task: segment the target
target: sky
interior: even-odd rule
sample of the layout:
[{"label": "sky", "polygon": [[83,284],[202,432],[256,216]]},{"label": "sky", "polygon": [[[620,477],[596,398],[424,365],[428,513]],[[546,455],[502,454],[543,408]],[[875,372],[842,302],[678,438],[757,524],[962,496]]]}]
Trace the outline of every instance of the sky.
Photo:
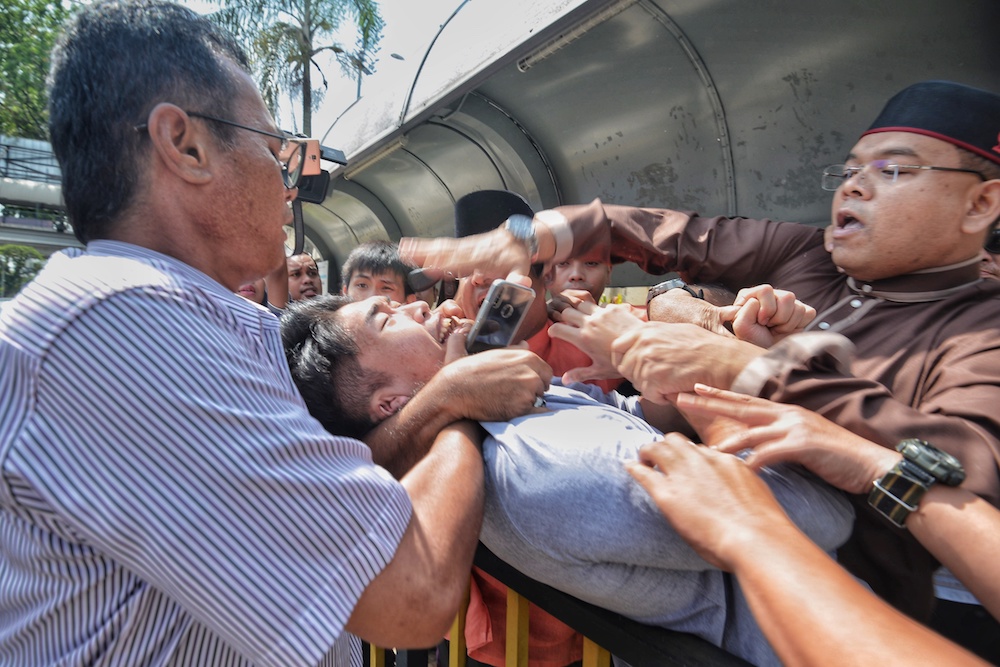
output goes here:
[{"label": "sky", "polygon": [[[413,65],[419,62],[440,27],[464,0],[381,0],[378,4],[385,23],[375,68],[378,75],[372,85],[393,85],[400,80],[391,76],[397,70],[402,74],[411,74]],[[320,108],[314,115],[313,130],[320,135],[356,99],[357,81],[344,76],[336,64],[325,69],[330,83],[330,90]],[[346,30],[337,39],[346,46],[352,46],[355,42],[355,30]],[[366,77],[362,82],[362,95],[369,95],[376,91],[372,90]],[[392,54],[400,56],[402,60],[397,60]]]},{"label": "sky", "polygon": [[[464,0],[381,0],[378,4],[385,24],[375,67],[379,76],[376,85],[394,85],[393,70],[398,69],[401,73],[411,71],[404,63],[418,62],[440,26]],[[357,80],[344,75],[338,63],[323,63],[323,72],[329,82],[329,88],[323,101],[313,117],[314,134],[323,132],[357,98]],[[301,112],[295,109],[302,103],[290,101],[278,109],[278,121],[283,129],[297,131],[300,127]],[[346,25],[335,37],[336,41],[349,48],[356,43],[356,30]],[[201,14],[218,8],[203,0],[178,0]],[[367,80],[362,80],[362,95],[376,92],[366,87]],[[398,60],[390,55],[396,54],[403,59]]]}]

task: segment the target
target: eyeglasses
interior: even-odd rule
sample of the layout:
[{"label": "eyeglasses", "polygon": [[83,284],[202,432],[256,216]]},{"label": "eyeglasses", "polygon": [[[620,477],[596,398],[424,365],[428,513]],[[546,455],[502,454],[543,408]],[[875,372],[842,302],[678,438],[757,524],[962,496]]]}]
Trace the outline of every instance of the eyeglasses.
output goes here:
[{"label": "eyeglasses", "polygon": [[991,230],[984,245],[984,249],[991,254],[1000,254],[1000,228],[996,228]]},{"label": "eyeglasses", "polygon": [[[278,134],[247,126],[231,121],[198,112],[184,111],[189,116],[220,123],[281,140],[277,160],[282,170],[282,179],[287,189],[293,189],[299,185],[305,161],[306,144],[284,134]],[[136,130],[141,131],[147,129],[148,125],[143,123],[135,126]]]},{"label": "eyeglasses", "polygon": [[831,165],[823,171],[821,185],[824,190],[835,191],[844,183],[868,169],[880,176],[882,181],[889,183],[896,183],[900,175],[923,170],[929,170],[970,173],[978,176],[981,180],[986,181],[985,176],[981,173],[971,169],[921,165],[904,165],[893,163],[887,160],[876,160],[864,165],[851,165],[839,164]]},{"label": "eyeglasses", "polygon": [[282,168],[282,177],[287,190],[297,187],[303,171],[306,147],[305,143],[281,134],[274,133],[243,125],[227,120],[198,112],[184,111],[190,116],[224,124],[241,129],[248,130],[266,136],[279,139],[281,143],[278,156],[278,161]]}]

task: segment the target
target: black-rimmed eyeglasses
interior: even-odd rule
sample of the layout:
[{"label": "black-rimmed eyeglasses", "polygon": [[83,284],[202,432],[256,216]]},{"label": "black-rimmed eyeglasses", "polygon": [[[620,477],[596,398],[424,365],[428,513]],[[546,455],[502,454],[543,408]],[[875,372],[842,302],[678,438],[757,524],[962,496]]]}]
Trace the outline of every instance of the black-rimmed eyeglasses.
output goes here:
[{"label": "black-rimmed eyeglasses", "polygon": [[824,190],[835,191],[844,183],[863,172],[867,169],[878,176],[880,181],[890,183],[896,183],[900,175],[920,171],[927,171],[931,170],[940,171],[969,173],[977,175],[983,182],[987,178],[980,172],[970,169],[923,165],[906,165],[894,163],[887,160],[877,160],[863,165],[853,165],[837,164],[829,166],[823,171],[821,185]]},{"label": "black-rimmed eyeglasses", "polygon": [[[199,112],[185,110],[185,113],[189,116],[220,123],[273,138],[279,139],[281,143],[277,159],[282,170],[282,179],[287,189],[292,189],[298,186],[302,173],[305,161],[306,143],[283,134],[274,133]],[[143,130],[147,128],[147,123],[136,125],[136,130]]]}]

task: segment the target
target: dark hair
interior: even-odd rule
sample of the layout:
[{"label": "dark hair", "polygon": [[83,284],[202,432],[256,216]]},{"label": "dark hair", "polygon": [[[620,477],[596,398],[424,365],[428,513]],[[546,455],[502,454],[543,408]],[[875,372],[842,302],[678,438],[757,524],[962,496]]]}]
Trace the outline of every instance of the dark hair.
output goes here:
[{"label": "dark hair", "polygon": [[407,280],[408,274],[414,267],[404,262],[400,257],[397,244],[381,240],[364,243],[353,249],[347,258],[342,268],[341,276],[342,286],[346,289],[354,273],[359,272],[368,272],[374,275],[383,275],[391,272],[400,278],[404,286],[405,294],[409,295],[413,293]]},{"label": "dark hair", "polygon": [[376,390],[389,382],[383,373],[363,371],[357,359],[359,350],[351,335],[340,322],[337,311],[354,300],[345,296],[325,295],[290,304],[281,318],[281,335],[291,375],[310,413],[332,434],[360,438],[377,424],[369,417],[369,399]]},{"label": "dark hair", "polygon": [[961,168],[969,169],[980,172],[987,180],[991,180],[1000,178],[1000,163],[985,158],[971,151],[956,146],[959,154]]},{"label": "dark hair", "polygon": [[[167,102],[224,117],[228,116],[238,88],[226,59],[248,72],[247,57],[231,36],[191,10],[171,3],[143,0],[131,2],[111,0],[84,7],[69,24],[54,50],[48,84],[51,144],[62,172],[62,193],[76,237],[82,242],[103,237],[134,198],[141,174],[140,151],[149,134],[137,130],[157,103]],[[235,130],[217,122],[208,125],[223,144],[229,143]]]}]

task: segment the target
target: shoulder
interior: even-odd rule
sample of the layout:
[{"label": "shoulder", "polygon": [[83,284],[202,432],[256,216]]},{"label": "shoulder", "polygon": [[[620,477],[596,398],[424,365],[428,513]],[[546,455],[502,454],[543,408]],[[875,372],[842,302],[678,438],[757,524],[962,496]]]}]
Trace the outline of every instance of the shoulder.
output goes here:
[{"label": "shoulder", "polygon": [[230,327],[236,323],[237,299],[202,274],[153,258],[91,254],[77,249],[54,254],[40,273],[4,311],[2,326],[5,334],[25,348],[40,353],[51,345],[69,329],[84,321],[96,331],[105,325],[125,330],[151,331],[186,314],[196,319],[212,318],[225,320]]}]

